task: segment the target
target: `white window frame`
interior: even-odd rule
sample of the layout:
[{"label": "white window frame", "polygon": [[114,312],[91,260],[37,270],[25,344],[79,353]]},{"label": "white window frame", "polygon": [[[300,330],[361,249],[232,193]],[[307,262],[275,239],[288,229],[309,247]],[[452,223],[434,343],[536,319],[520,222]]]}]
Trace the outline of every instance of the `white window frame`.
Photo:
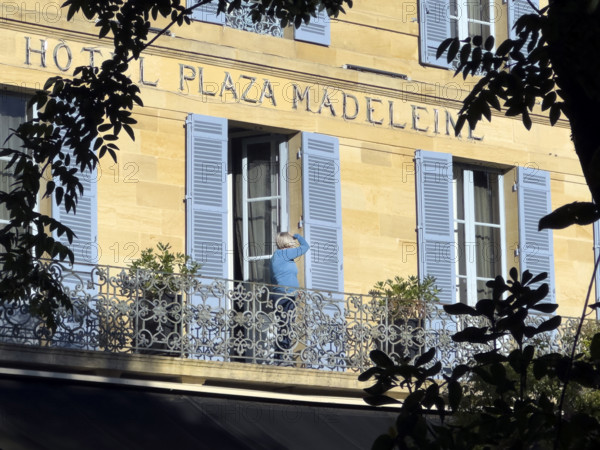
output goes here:
[{"label": "white window frame", "polygon": [[469,13],[474,6],[481,3],[480,1],[468,0],[457,0],[457,10],[458,16],[452,15],[451,8],[449,12],[449,17],[450,21],[455,20],[457,21],[458,30],[458,36],[461,40],[469,37],[468,27],[470,23],[485,25],[490,27],[490,35],[495,37],[495,15],[494,0],[489,0],[489,22],[470,18]]},{"label": "white window frame", "polygon": [[[477,253],[474,247],[476,240],[475,232],[476,226],[483,226],[500,229],[500,265],[503,277],[506,278],[506,257],[504,249],[506,249],[505,211],[504,190],[504,176],[497,172],[499,213],[499,224],[475,221],[473,169],[465,165],[458,164],[454,166],[463,172],[463,194],[464,219],[458,219],[457,206],[458,190],[456,180],[453,180],[453,197],[455,241],[455,245],[458,245],[458,224],[463,224],[465,231],[465,248],[461,253],[457,251],[456,278],[456,291],[457,299],[460,299],[460,278],[465,278],[467,282],[467,304],[473,306],[477,303],[477,282],[492,280],[492,278],[477,277],[477,262],[476,257]],[[465,258],[466,275],[459,275],[460,266],[459,258]],[[480,170],[488,171],[487,167]]]},{"label": "white window frame", "polygon": [[[279,222],[278,226],[279,230],[287,230],[288,217],[287,210],[287,185],[282,175],[287,163],[287,147],[286,143],[278,144],[277,136],[264,136],[255,138],[245,139],[242,143],[242,177],[243,181],[242,192],[243,213],[242,216],[243,238],[243,280],[248,281],[250,270],[250,262],[271,259],[271,253],[258,256],[249,256],[249,249],[248,232],[249,210],[249,204],[253,202],[258,202],[270,200],[277,200],[278,204],[279,218]],[[269,143],[271,147],[271,153],[276,152],[276,160],[278,164],[279,173],[277,187],[278,194],[264,197],[248,198],[248,146],[257,143]]]}]

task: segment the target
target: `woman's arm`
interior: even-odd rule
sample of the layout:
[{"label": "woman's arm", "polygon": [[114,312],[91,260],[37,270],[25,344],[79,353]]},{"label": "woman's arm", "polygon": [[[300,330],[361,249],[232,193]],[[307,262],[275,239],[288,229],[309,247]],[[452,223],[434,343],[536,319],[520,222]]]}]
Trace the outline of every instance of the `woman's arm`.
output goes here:
[{"label": "woman's arm", "polygon": [[283,254],[283,257],[289,260],[293,260],[301,256],[307,252],[310,248],[308,243],[300,234],[295,234],[293,237],[298,241],[300,245],[299,247],[291,248],[280,250]]}]

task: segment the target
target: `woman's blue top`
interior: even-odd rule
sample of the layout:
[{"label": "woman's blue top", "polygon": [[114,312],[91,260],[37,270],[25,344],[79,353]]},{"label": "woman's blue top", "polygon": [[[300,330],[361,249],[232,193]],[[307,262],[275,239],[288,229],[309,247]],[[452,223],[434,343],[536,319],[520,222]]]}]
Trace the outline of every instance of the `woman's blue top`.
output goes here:
[{"label": "woman's blue top", "polygon": [[300,243],[299,247],[276,250],[272,256],[271,261],[271,284],[278,285],[273,288],[273,292],[293,292],[293,289],[286,289],[283,287],[299,287],[298,276],[298,269],[294,260],[304,254],[310,249],[309,245],[301,235],[295,233],[294,237]]}]

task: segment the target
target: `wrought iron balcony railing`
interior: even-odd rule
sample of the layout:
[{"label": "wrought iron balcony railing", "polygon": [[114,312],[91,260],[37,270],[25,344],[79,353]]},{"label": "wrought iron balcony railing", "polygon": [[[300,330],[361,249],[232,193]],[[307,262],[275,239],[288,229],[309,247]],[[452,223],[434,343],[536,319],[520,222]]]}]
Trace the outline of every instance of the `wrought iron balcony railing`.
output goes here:
[{"label": "wrought iron balcony railing", "polygon": [[[187,276],[137,271],[109,266],[79,266],[77,272],[54,262],[39,262],[47,266],[68,291],[73,303],[72,310],[60,310],[57,330],[52,332],[38,319],[29,315],[26,303],[0,305],[0,342],[120,353],[124,352],[160,355],[192,359],[270,364],[338,371],[362,371],[370,366],[369,351],[380,348],[394,358],[413,357],[432,347],[436,348],[438,359],[447,369],[466,360],[477,348],[471,345],[453,342],[450,335],[473,323],[473,318],[459,318],[444,313],[441,307],[430,306],[392,320],[388,316],[387,299],[363,295],[326,292],[301,289],[289,295],[274,292],[271,285],[225,280],[194,279]],[[538,346],[550,351],[559,351],[571,342],[577,323],[576,319],[563,319],[563,325],[551,337],[539,341]],[[507,339],[502,345],[511,346]]]},{"label": "wrought iron balcony railing", "polygon": [[258,22],[253,22],[250,15],[251,5],[249,4],[242,3],[240,7],[226,14],[225,21],[225,25],[232,28],[252,32],[259,34],[268,35],[278,37],[283,37],[283,31],[279,19],[266,15]]}]

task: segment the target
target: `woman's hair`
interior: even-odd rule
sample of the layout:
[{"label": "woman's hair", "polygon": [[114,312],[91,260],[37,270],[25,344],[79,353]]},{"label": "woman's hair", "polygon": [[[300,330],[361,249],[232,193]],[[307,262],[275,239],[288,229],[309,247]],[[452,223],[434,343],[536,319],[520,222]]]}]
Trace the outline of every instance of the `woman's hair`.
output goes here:
[{"label": "woman's hair", "polygon": [[293,247],[295,246],[295,240],[293,236],[288,232],[280,232],[277,236],[276,242],[277,246],[279,249],[283,249]]}]

